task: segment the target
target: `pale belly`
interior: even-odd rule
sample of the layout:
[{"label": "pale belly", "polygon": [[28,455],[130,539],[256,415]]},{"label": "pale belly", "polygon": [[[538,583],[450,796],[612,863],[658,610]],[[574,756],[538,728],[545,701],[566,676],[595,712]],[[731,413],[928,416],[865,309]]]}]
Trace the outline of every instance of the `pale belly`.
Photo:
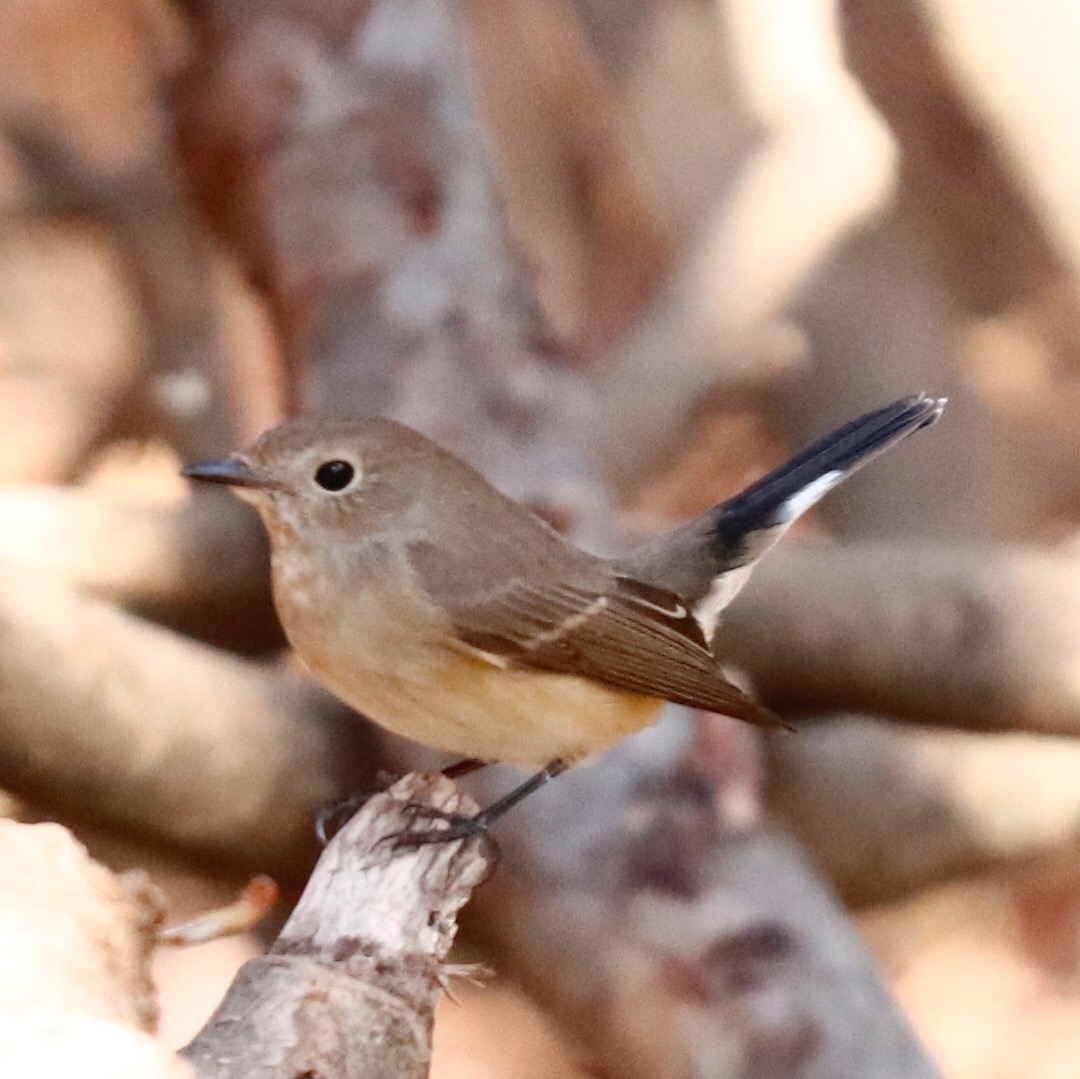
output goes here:
[{"label": "pale belly", "polygon": [[622,691],[576,676],[499,666],[452,643],[447,630],[430,617],[412,618],[407,624],[386,618],[377,596],[354,595],[347,616],[331,626],[312,612],[323,605],[278,605],[284,627],[295,651],[319,681],[343,701],[395,733],[452,754],[504,762],[526,769],[538,768],[559,757],[571,763],[603,750],[653,721],[662,703],[659,699]]},{"label": "pale belly", "polygon": [[437,663],[429,653],[421,662],[395,662],[392,667],[373,669],[359,659],[329,665],[301,655],[316,677],[345,702],[396,734],[457,755],[501,761],[528,769],[539,768],[557,757],[571,763],[606,749],[625,736],[653,722],[662,701],[613,689],[576,676],[498,668],[460,653],[443,656]]}]

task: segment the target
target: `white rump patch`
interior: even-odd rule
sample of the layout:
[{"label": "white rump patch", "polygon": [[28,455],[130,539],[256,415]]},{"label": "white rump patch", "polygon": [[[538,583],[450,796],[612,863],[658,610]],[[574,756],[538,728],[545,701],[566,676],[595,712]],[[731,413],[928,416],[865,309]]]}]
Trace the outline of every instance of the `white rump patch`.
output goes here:
[{"label": "white rump patch", "polygon": [[695,607],[693,612],[694,616],[701,626],[706,642],[711,643],[721,615],[746,582],[753,568],[753,563],[729,571],[714,578],[707,594]]}]

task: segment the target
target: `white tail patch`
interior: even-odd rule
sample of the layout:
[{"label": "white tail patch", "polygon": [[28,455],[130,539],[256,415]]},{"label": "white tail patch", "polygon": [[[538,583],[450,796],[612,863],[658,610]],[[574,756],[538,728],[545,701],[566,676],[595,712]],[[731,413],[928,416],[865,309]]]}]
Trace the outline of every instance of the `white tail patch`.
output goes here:
[{"label": "white tail patch", "polygon": [[793,522],[816,503],[845,477],[846,471],[835,470],[826,473],[809,483],[783,503],[782,516],[777,517],[779,523],[789,524]]},{"label": "white tail patch", "polygon": [[758,558],[781,537],[792,523],[844,479],[847,473],[843,470],[832,470],[818,477],[782,503],[773,525],[756,534],[761,545],[751,563],[725,572],[714,579],[708,592],[694,608],[693,613],[700,625],[707,642],[711,643],[722,613],[745,584]]}]

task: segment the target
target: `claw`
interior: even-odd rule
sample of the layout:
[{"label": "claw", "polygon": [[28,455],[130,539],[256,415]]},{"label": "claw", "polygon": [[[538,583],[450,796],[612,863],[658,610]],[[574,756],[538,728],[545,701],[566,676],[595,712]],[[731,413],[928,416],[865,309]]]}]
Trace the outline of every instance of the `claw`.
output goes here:
[{"label": "claw", "polygon": [[[486,833],[491,825],[522,800],[568,767],[562,759],[555,759],[544,768],[494,803],[474,816],[465,816],[439,810],[429,806],[412,804],[403,808],[411,820],[428,819],[444,823],[446,828],[396,832],[378,842],[393,841],[398,849],[414,849],[427,844],[452,842]],[[316,833],[324,846],[375,792],[369,792],[344,799],[324,809],[316,820]],[[452,767],[467,771],[475,770],[476,762],[469,760]],[[389,777],[379,776],[385,783],[380,789],[386,789]]]},{"label": "claw", "polygon": [[487,833],[489,822],[484,812],[471,816],[467,816],[438,810],[428,806],[408,806],[412,819],[427,819],[433,822],[437,821],[445,824],[445,828],[431,828],[422,830],[397,832],[387,837],[385,841],[392,841],[396,849],[416,849],[422,846],[439,843],[448,843]]},{"label": "claw", "polygon": [[356,792],[340,798],[323,807],[317,814],[315,822],[315,831],[320,844],[325,847],[329,842],[371,798],[391,787],[398,777],[388,772],[378,771],[373,788]]},{"label": "claw", "polygon": [[334,837],[377,791],[369,791],[348,796],[329,804],[319,811],[315,823],[315,831],[320,844],[325,847]]}]

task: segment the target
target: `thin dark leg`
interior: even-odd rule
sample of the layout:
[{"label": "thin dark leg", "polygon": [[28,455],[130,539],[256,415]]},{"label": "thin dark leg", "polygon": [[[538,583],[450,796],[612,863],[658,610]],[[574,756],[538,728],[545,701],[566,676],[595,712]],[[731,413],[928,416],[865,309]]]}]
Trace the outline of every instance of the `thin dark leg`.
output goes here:
[{"label": "thin dark leg", "polygon": [[462,816],[431,811],[430,817],[445,820],[449,826],[443,829],[399,833],[394,838],[396,844],[405,847],[452,841],[484,832],[510,810],[549,781],[567,770],[569,766],[565,761],[557,758],[504,796],[473,816]]},{"label": "thin dark leg", "polygon": [[484,829],[502,817],[510,810],[549,781],[566,771],[569,765],[560,758],[556,758],[539,771],[470,819],[478,830]]}]

